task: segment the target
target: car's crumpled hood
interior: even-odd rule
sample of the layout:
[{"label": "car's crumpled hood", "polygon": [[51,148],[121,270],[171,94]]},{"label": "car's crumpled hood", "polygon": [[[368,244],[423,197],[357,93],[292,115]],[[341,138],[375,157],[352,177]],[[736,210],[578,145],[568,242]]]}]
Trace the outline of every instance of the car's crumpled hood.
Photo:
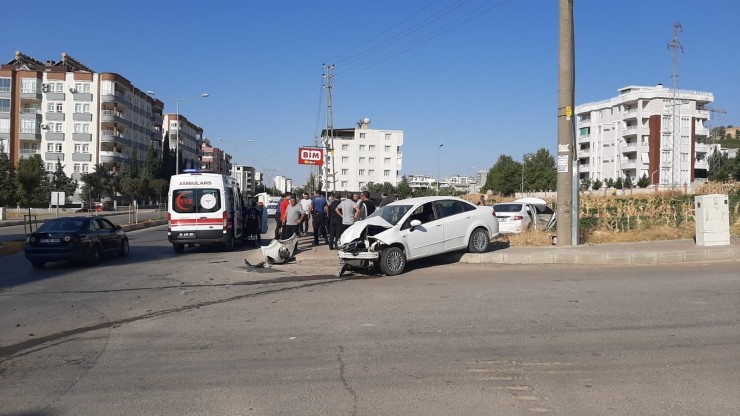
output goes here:
[{"label": "car's crumpled hood", "polygon": [[393,227],[394,226],[381,217],[377,216],[378,217],[371,217],[364,220],[358,221],[353,224],[342,233],[340,243],[344,244],[362,238],[366,235],[375,235]]}]

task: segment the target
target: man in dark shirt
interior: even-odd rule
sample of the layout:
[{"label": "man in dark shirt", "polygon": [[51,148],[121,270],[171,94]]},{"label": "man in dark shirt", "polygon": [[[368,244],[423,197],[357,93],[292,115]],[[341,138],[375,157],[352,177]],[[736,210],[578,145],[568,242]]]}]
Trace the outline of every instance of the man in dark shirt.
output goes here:
[{"label": "man in dark shirt", "polygon": [[329,219],[329,249],[336,249],[338,240],[341,234],[342,226],[342,216],[337,213],[336,210],[340,203],[341,202],[340,193],[336,192],[332,195],[332,200],[328,207]]},{"label": "man in dark shirt", "polygon": [[390,203],[391,202],[393,202],[393,199],[389,196],[388,191],[383,191],[381,194],[381,200],[378,206],[378,207],[382,207]]},{"label": "man in dark shirt", "polygon": [[313,233],[314,245],[319,245],[319,236],[322,235],[327,244],[331,246],[327,235],[326,226],[328,211],[328,203],[319,190],[315,190],[314,196],[311,200]]},{"label": "man in dark shirt", "polygon": [[360,204],[360,208],[358,211],[359,220],[365,219],[375,211],[376,207],[375,203],[370,199],[370,195],[369,191],[363,191],[362,194]]}]

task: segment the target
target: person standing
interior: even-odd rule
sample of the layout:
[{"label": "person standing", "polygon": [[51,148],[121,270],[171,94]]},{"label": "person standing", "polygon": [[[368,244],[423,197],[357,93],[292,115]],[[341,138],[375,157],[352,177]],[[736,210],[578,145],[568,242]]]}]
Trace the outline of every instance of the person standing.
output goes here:
[{"label": "person standing", "polygon": [[358,209],[356,219],[359,220],[363,220],[373,213],[375,211],[376,207],[375,203],[370,199],[370,195],[369,191],[363,191],[362,194],[360,203]]},{"label": "person standing", "polygon": [[341,201],[340,192],[335,192],[332,196],[332,200],[328,207],[329,219],[329,248],[333,250],[337,248],[337,244],[342,230],[342,215],[336,210]]},{"label": "person standing", "polygon": [[482,206],[486,205],[485,199],[485,195],[480,195],[479,199],[476,203],[476,205]]},{"label": "person standing", "polygon": [[305,215],[304,219],[299,229],[299,234],[306,235],[308,234],[309,225],[309,221],[312,214],[311,207],[312,200],[308,198],[310,197],[308,193],[304,193],[300,203]]},{"label": "person standing", "polygon": [[274,239],[282,239],[282,228],[283,226],[281,209],[283,201],[286,197],[282,196],[279,199],[276,204],[276,209],[275,218],[276,224],[274,234]]},{"label": "person standing", "polygon": [[289,205],[286,207],[284,219],[284,239],[289,239],[296,233],[302,222],[305,216],[305,215],[301,206],[297,201],[296,197],[294,194],[289,197]]},{"label": "person standing", "polygon": [[326,200],[319,190],[316,190],[312,199],[311,198],[313,235],[313,243],[315,246],[319,245],[320,234],[329,246],[329,242],[326,230],[326,226],[328,214],[328,204]]},{"label": "person standing", "polygon": [[279,232],[279,234],[276,230],[276,238],[282,239],[286,239],[285,232],[285,212],[289,204],[290,197],[291,193],[285,192],[284,196],[278,205],[278,212],[276,213],[276,217],[279,216],[281,220],[281,225]]},{"label": "person standing", "polygon": [[342,226],[341,230],[340,235],[355,222],[355,218],[358,212],[358,208],[355,202],[351,193],[346,193],[346,199],[342,201],[337,207],[336,211],[342,218]]},{"label": "person standing", "polygon": [[381,194],[381,200],[378,206],[378,207],[382,207],[390,203],[391,202],[393,202],[393,199],[389,196],[388,191],[383,191]]},{"label": "person standing", "polygon": [[248,245],[261,246],[261,211],[257,206],[257,202],[253,199],[250,203],[250,207],[246,209],[245,228],[245,236]]}]

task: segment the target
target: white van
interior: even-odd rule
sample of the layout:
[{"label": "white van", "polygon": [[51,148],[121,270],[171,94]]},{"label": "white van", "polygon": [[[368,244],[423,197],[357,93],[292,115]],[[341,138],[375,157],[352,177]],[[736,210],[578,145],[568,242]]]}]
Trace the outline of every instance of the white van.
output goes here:
[{"label": "white van", "polygon": [[171,176],[168,197],[168,240],[173,246],[175,253],[183,253],[186,245],[219,245],[225,250],[233,250],[235,241],[243,239],[243,205],[242,196],[237,183],[230,176],[212,173],[188,172]]}]

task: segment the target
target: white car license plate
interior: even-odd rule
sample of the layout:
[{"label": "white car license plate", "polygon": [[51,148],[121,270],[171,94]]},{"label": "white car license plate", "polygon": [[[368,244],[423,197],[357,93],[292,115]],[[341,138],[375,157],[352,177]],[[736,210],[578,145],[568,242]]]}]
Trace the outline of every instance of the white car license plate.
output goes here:
[{"label": "white car license plate", "polygon": [[60,241],[60,239],[56,238],[50,238],[46,239],[40,239],[40,242],[43,243],[47,244],[52,243],[59,243]]},{"label": "white car license plate", "polygon": [[193,238],[195,237],[195,233],[193,232],[180,232],[179,235],[180,238]]},{"label": "white car license plate", "polygon": [[499,222],[507,222],[509,218],[510,217],[497,217]]}]

